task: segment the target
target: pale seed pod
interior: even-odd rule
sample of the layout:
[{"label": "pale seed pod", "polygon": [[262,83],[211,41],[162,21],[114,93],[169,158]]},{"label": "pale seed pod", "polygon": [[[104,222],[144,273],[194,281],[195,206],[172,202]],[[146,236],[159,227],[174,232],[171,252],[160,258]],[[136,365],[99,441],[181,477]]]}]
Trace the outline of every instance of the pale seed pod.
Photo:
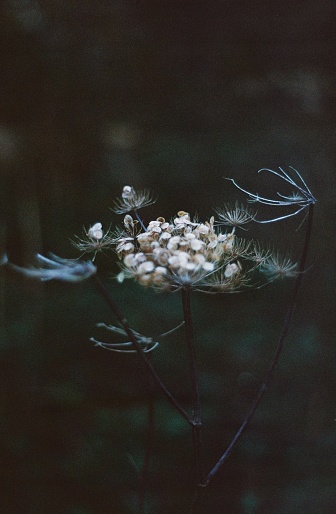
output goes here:
[{"label": "pale seed pod", "polygon": [[102,225],[101,223],[97,223],[90,227],[88,231],[87,236],[98,241],[102,239],[103,237]]}]

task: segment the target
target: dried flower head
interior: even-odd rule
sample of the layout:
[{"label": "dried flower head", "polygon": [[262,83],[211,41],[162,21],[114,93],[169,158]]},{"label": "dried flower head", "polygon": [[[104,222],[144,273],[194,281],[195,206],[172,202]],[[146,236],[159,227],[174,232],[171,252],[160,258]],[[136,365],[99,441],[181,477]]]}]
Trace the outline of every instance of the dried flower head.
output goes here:
[{"label": "dried flower head", "polygon": [[279,167],[279,172],[266,168],[262,168],[257,172],[265,171],[274,175],[295,188],[295,189],[290,195],[284,195],[278,192],[276,194],[280,199],[265,198],[257,193],[252,193],[244,189],[236,183],[234,179],[228,179],[241,191],[248,195],[250,202],[260,203],[272,206],[285,207],[292,207],[290,206],[298,207],[295,211],[269,220],[257,221],[260,223],[268,223],[277,221],[291,217],[298,214],[310,205],[316,203],[316,200],[305,182],[299,172],[290,166],[289,168],[296,174],[297,182],[287,173],[283,169]]},{"label": "dried flower head", "polygon": [[110,248],[113,242],[113,238],[111,235],[110,231],[104,232],[102,228],[102,224],[98,222],[91,227],[87,230],[83,229],[84,234],[82,238],[75,236],[77,241],[71,241],[74,246],[83,254],[88,253],[93,253],[92,261],[94,261],[98,252],[104,250],[102,249]]},{"label": "dried flower head", "polygon": [[125,185],[122,192],[121,198],[115,200],[114,205],[113,211],[118,214],[123,214],[128,213],[133,211],[135,212],[141,208],[149,206],[155,202],[149,190],[144,189],[144,190],[137,191],[131,186]]},{"label": "dried flower head", "polygon": [[278,279],[289,278],[296,277],[299,273],[297,269],[297,263],[293,263],[288,257],[282,257],[278,254],[270,254],[264,261],[261,266],[261,270],[267,277],[271,281]]},{"label": "dried flower head", "polygon": [[225,225],[233,227],[234,230],[239,227],[243,228],[242,225],[249,223],[255,219],[255,214],[251,210],[244,206],[240,205],[237,202],[233,208],[227,205],[224,205],[224,208],[218,209],[216,211],[218,215],[219,219],[218,225]]},{"label": "dried flower head", "polygon": [[247,258],[249,254],[248,245],[243,245],[240,240],[236,242],[236,237],[233,232],[225,233],[217,231],[214,226],[214,218],[204,222],[192,220],[186,211],[179,211],[172,222],[166,222],[165,218],[160,217],[150,222],[146,230],[139,233],[129,246],[122,237],[117,246],[117,252],[122,262],[122,273],[118,276],[119,282],[125,278],[135,278],[141,285],[164,289],[174,289],[189,286],[199,290],[214,289],[217,280],[212,276],[221,273],[226,284],[230,284],[230,289],[239,287],[245,277],[239,257]]}]

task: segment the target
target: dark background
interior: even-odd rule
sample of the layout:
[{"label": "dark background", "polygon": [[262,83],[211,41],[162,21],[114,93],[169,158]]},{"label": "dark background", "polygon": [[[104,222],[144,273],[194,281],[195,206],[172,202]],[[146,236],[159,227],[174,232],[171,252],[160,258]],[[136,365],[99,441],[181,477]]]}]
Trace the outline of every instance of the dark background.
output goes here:
[{"label": "dark background", "polygon": [[[205,218],[214,214],[214,208],[243,197],[224,177],[233,177],[248,189],[270,194],[280,186],[274,178],[255,174],[260,167],[294,166],[301,172],[318,200],[309,263],[289,338],[270,389],[245,436],[208,489],[199,513],[330,514],[335,512],[336,436],[334,300],[335,276],[335,249],[336,22],[336,4],[332,0],[284,2],[218,1],[6,0],[1,3],[0,29],[1,71],[0,99],[1,247],[17,265],[32,264],[35,253],[52,251],[67,258],[78,256],[69,239],[97,221],[113,226],[120,221],[109,209],[125,184],[152,189],[159,201],[142,213],[146,221],[162,216],[169,220],[180,208]],[[5,514],[126,514],[136,512],[136,474],[132,461],[141,466],[146,429],[146,399],[150,389],[138,357],[105,352],[89,343],[98,321],[115,322],[89,282],[74,286],[61,283],[34,283],[3,269],[0,276],[1,328],[0,355],[0,511]],[[293,284],[285,281],[263,289],[238,295],[210,296],[194,295],[193,305],[203,401],[205,461],[209,470],[242,421],[274,352]],[[155,392],[157,410],[151,476],[146,506],[146,513],[188,513],[192,491],[193,461],[189,428]],[[180,295],[157,294],[130,283],[119,285],[110,278],[118,271],[114,256],[97,256],[99,269],[136,330],[153,336],[181,322]],[[156,367],[185,406],[190,404],[190,387],[182,331],[167,339],[153,355]],[[301,220],[295,218],[246,233],[297,258],[304,231],[297,229]]]}]

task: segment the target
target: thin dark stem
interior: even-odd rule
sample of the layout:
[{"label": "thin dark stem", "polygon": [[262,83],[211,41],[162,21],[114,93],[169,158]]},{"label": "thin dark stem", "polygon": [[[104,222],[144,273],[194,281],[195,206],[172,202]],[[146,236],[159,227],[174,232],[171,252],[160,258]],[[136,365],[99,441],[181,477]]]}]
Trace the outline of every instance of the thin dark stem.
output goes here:
[{"label": "thin dark stem", "polygon": [[301,256],[298,268],[298,274],[295,283],[290,303],[288,307],[283,326],[283,329],[279,339],[278,346],[270,366],[267,372],[265,379],[262,384],[251,408],[236,434],[227,448],[216,464],[207,476],[203,485],[206,486],[214,476],[226,460],[231,453],[236,444],[250,422],[266,391],[272,378],[274,370],[278,362],[284,346],[292,320],[297,300],[299,290],[301,285],[306,263],[312,230],[313,218],[313,204],[310,204],[308,214],[306,232]]},{"label": "thin dark stem", "polygon": [[145,453],[144,460],[141,472],[139,478],[139,506],[138,510],[139,514],[144,514],[145,496],[146,487],[148,483],[150,460],[152,453],[154,431],[155,413],[154,402],[153,398],[149,398],[147,404],[147,425],[146,440]]},{"label": "thin dark stem", "polygon": [[186,339],[188,351],[193,395],[193,423],[192,428],[193,440],[197,477],[197,483],[200,484],[203,482],[202,457],[202,451],[201,432],[202,426],[200,397],[198,373],[196,364],[195,345],[190,303],[190,288],[185,286],[182,290],[182,299],[185,327]]},{"label": "thin dark stem", "polygon": [[116,317],[118,321],[125,331],[129,339],[140,356],[143,362],[154,381],[158,386],[163,394],[171,405],[175,408],[188,423],[189,425],[193,426],[194,422],[168,389],[164,384],[159,376],[137,340],[125,317],[119,309],[119,308],[109,292],[105,287],[99,278],[95,275],[93,278],[96,288]]},{"label": "thin dark stem", "polygon": [[136,209],[133,210],[135,211],[133,211],[143,231],[144,230],[146,233],[146,228],[141,218]]}]

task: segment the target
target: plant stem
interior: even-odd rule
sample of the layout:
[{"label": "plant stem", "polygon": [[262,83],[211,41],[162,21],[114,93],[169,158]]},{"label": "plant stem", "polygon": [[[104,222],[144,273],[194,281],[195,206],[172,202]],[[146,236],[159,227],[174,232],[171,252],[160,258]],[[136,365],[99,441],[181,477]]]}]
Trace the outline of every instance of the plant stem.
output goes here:
[{"label": "plant stem", "polygon": [[193,443],[196,467],[197,479],[197,484],[202,484],[203,480],[202,459],[202,452],[201,431],[202,427],[201,410],[198,373],[196,364],[195,345],[190,303],[190,288],[186,286],[182,290],[182,300],[185,325],[186,341],[188,350],[193,396],[193,423],[192,427]]},{"label": "plant stem", "polygon": [[141,218],[136,209],[133,210],[135,211],[133,211],[143,231],[146,232],[146,228]]},{"label": "plant stem", "polygon": [[93,278],[95,285],[98,291],[116,317],[118,321],[123,328],[134,347],[140,356],[143,362],[154,381],[158,386],[165,397],[168,401],[180,414],[187,422],[189,425],[194,426],[194,421],[189,416],[188,414],[171,393],[164,384],[136,338],[126,318],[119,309],[111,294],[105,287],[96,274]]},{"label": "plant stem", "polygon": [[300,287],[302,282],[303,274],[305,270],[306,261],[311,237],[313,221],[313,209],[314,205],[310,204],[308,212],[308,216],[304,244],[298,268],[298,274],[295,283],[290,303],[288,307],[283,326],[282,332],[280,336],[277,348],[264,380],[254,401],[251,408],[237,432],[228,447],[207,476],[203,485],[206,486],[214,476],[226,460],[230,454],[248,425],[261,401],[262,400],[272,378],[274,370],[278,362],[284,346],[292,320]]}]

